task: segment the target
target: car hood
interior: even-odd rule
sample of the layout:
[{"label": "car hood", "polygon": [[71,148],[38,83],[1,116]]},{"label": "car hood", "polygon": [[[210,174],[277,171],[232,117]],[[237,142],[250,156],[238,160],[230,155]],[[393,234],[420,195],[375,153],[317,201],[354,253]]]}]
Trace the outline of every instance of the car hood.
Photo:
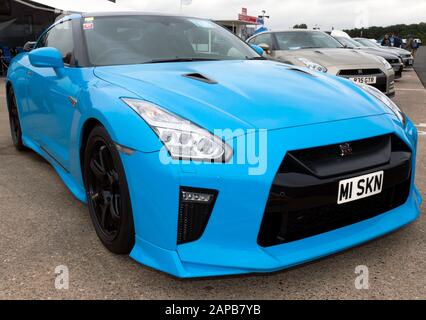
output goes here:
[{"label": "car hood", "polygon": [[[206,62],[172,63],[96,67],[93,72],[99,78],[127,90],[129,97],[139,97],[157,104],[166,109],[212,131],[216,129],[245,129],[249,128],[268,129],[275,129],[382,114],[386,112],[378,101],[347,80],[271,61],[212,61]],[[211,81],[197,80],[186,75],[206,77]]]},{"label": "car hood", "polygon": [[396,52],[403,55],[411,55],[411,52],[401,48],[391,47],[382,47],[386,50],[388,50],[392,52]]},{"label": "car hood", "polygon": [[359,50],[363,52],[375,55],[380,56],[386,59],[397,59],[399,56],[397,52],[392,52],[380,49],[369,48],[361,47],[362,48],[357,48],[353,50]]},{"label": "car hood", "polygon": [[383,65],[377,58],[373,56],[358,50],[341,48],[320,48],[316,49],[285,50],[276,51],[275,54],[277,59],[285,59],[292,62],[297,61],[297,58],[305,58],[322,65],[328,68],[336,66],[366,66],[383,67]]}]

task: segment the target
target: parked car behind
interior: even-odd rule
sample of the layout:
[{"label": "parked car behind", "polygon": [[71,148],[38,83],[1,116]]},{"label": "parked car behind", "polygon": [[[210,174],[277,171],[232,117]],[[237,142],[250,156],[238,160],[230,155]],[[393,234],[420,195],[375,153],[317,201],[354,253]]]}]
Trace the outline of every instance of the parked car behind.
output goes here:
[{"label": "parked car behind", "polygon": [[377,48],[387,50],[391,52],[396,52],[402,55],[404,66],[412,66],[414,62],[414,58],[410,52],[406,50],[401,48],[389,47],[384,47],[380,45],[375,42],[365,38],[354,38],[355,41],[359,42],[367,47],[373,48]]},{"label": "parked car behind", "polygon": [[301,30],[291,30],[293,31],[270,32],[265,32],[254,36],[248,39],[248,43],[258,45],[264,49],[270,57],[286,63],[310,68],[314,70],[347,78],[355,82],[372,85],[389,96],[393,96],[395,93],[394,82],[395,74],[391,65],[383,58],[358,51],[345,49],[338,41],[329,35],[321,31]]},{"label": "parked car behind", "polygon": [[402,56],[395,52],[395,53],[385,50],[377,48],[373,48],[367,47],[358,42],[351,38],[340,36],[334,36],[334,38],[340,42],[343,46],[349,49],[353,49],[357,50],[384,58],[388,63],[392,65],[395,73],[395,79],[398,79],[402,77],[402,72],[404,68],[404,62],[403,64]]}]

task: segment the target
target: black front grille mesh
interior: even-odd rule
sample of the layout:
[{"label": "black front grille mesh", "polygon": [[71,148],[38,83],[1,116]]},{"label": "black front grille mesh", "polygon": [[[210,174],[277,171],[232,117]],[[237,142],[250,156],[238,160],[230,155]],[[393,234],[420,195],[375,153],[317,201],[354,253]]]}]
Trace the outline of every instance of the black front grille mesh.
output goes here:
[{"label": "black front grille mesh", "polygon": [[292,242],[330,231],[366,220],[372,218],[404,204],[408,198],[410,185],[410,178],[407,181],[383,191],[381,194],[342,205],[330,204],[303,210],[298,210],[285,212],[285,203],[271,199],[268,203],[258,240],[260,246],[265,247]]},{"label": "black front grille mesh", "polygon": [[[402,140],[395,135],[386,135],[349,143],[353,146],[353,159],[339,155],[339,145],[333,145],[310,149],[289,152],[285,158],[277,174],[268,199],[258,237],[258,244],[263,247],[267,247],[292,242],[350,225],[377,216],[402,205],[408,200],[411,182],[411,150]],[[384,170],[384,186],[380,194],[341,205],[337,204],[338,183],[342,180]],[[377,153],[383,154],[378,157]]]},{"label": "black front grille mesh", "polygon": [[341,70],[339,73],[340,76],[361,76],[376,75],[380,75],[384,73],[379,69],[348,69],[346,70]]},{"label": "black front grille mesh", "polygon": [[399,63],[399,59],[387,59],[388,63],[393,64],[398,64]]}]

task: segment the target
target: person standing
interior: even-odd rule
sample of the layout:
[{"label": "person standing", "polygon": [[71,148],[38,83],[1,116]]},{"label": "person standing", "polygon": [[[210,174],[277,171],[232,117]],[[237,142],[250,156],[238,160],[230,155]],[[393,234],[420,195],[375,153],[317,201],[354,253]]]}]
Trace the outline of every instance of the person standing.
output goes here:
[{"label": "person standing", "polygon": [[407,50],[410,51],[414,58],[415,58],[417,49],[418,49],[418,45],[417,42],[412,35],[409,35],[407,41]]},{"label": "person standing", "polygon": [[391,43],[390,38],[388,34],[387,33],[384,37],[384,39],[383,39],[381,44],[382,46],[386,46],[390,47],[391,45]]},{"label": "person standing", "polygon": [[402,45],[402,41],[398,34],[395,34],[394,37],[394,41],[393,46],[397,48],[401,48]]}]

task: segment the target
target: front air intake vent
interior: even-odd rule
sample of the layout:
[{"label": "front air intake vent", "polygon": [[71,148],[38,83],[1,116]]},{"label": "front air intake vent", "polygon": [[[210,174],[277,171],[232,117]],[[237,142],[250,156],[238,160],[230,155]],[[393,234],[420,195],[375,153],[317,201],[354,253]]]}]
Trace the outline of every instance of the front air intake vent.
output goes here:
[{"label": "front air intake vent", "polygon": [[178,219],[177,245],[192,242],[200,239],[203,234],[212,213],[218,192],[214,190],[202,189],[198,189],[183,187],[180,191],[180,195]]},{"label": "front air intake vent", "polygon": [[184,77],[199,81],[210,84],[217,84],[217,82],[199,73],[190,73],[183,75]]},{"label": "front air intake vent", "polygon": [[[403,140],[394,134],[349,142],[352,149],[352,153],[343,157],[340,152],[339,145],[330,145],[288,152],[274,180],[267,203],[258,237],[258,244],[263,247],[267,247],[289,243],[328,232],[370,219],[403,205],[409,198],[412,173],[412,151]],[[342,204],[338,204],[337,200],[339,185],[342,180],[352,178],[379,171],[384,171],[383,189],[381,193],[373,196]]]}]

